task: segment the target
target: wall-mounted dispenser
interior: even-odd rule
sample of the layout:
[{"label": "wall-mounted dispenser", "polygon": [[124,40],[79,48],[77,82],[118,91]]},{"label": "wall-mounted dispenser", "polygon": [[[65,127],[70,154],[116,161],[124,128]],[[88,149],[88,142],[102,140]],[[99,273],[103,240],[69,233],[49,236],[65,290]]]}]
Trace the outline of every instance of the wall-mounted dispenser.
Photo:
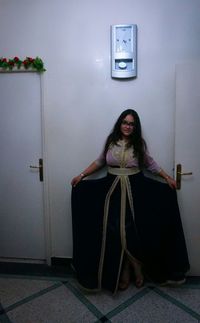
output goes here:
[{"label": "wall-mounted dispenser", "polygon": [[122,25],[111,25],[111,56],[112,64],[111,62],[112,67],[111,76],[114,78],[129,78],[136,77],[137,73],[137,56],[136,58],[137,52],[137,25],[133,24],[126,24]]}]

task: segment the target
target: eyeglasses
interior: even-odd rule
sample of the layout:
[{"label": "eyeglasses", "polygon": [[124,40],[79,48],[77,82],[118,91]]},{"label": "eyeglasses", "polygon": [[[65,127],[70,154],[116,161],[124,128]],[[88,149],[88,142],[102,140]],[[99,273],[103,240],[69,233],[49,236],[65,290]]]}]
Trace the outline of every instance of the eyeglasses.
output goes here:
[{"label": "eyeglasses", "polygon": [[134,122],[129,122],[125,120],[123,120],[121,124],[125,126],[127,126],[134,127],[135,126]]}]

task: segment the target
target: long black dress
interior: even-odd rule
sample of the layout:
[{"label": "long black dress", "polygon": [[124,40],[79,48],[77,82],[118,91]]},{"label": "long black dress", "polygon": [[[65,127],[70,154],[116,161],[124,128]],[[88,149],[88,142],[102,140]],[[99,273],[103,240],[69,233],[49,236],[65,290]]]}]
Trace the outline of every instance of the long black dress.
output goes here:
[{"label": "long black dress", "polygon": [[76,272],[79,283],[85,288],[91,290],[99,290],[102,288],[108,289],[114,293],[117,291],[123,259],[125,253],[142,263],[144,271],[148,278],[154,281],[161,282],[189,271],[189,263],[183,230],[177,200],[176,191],[172,189],[166,184],[147,177],[137,168],[133,167],[122,175],[115,175],[116,168],[110,168],[112,174],[108,173],[106,177],[94,180],[84,180],[72,189],[72,212],[73,234],[73,266]]}]

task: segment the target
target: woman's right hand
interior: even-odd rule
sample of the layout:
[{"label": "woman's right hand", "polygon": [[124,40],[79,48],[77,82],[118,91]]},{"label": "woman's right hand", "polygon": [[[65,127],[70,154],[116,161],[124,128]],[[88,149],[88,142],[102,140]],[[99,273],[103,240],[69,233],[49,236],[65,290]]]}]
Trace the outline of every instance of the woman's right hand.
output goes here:
[{"label": "woman's right hand", "polygon": [[77,176],[72,179],[71,184],[74,188],[81,180],[82,180],[83,176],[81,176],[81,174]]},{"label": "woman's right hand", "polygon": [[71,182],[71,185],[74,187],[84,178],[92,174],[98,170],[103,167],[103,166],[96,163],[96,161],[93,162],[79,175],[73,178]]}]

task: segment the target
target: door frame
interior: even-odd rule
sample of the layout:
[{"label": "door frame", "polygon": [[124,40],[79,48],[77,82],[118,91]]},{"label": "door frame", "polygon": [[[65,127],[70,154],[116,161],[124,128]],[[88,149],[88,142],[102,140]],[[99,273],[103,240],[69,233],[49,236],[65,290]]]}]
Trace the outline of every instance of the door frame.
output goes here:
[{"label": "door frame", "polygon": [[41,136],[42,144],[43,166],[44,164],[43,173],[44,177],[43,188],[43,205],[44,215],[43,213],[44,219],[44,231],[45,245],[45,249],[46,261],[49,266],[51,265],[51,253],[52,247],[51,249],[52,244],[51,235],[50,214],[51,214],[50,209],[49,189],[48,178],[49,180],[48,171],[48,158],[47,151],[46,147],[48,146],[47,143],[46,126],[45,128],[46,123],[45,114],[45,109],[44,80],[44,74],[40,74],[40,81],[41,103]]}]

